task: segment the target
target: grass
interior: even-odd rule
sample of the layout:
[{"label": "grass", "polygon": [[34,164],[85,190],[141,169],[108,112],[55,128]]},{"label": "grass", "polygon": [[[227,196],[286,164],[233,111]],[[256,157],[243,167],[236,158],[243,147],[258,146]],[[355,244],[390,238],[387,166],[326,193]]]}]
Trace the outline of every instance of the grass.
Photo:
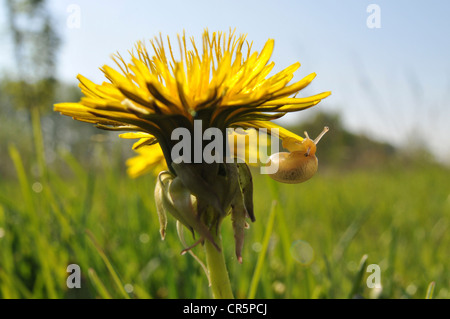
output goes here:
[{"label": "grass", "polygon": [[[357,296],[368,298],[450,298],[450,274],[448,253],[450,246],[450,189],[449,170],[437,165],[417,164],[408,166],[394,165],[378,169],[344,172],[320,171],[311,181],[297,185],[278,184],[254,171],[254,197],[256,220],[246,232],[242,266],[235,258],[231,220],[225,220],[223,230],[223,244],[235,296],[241,298],[350,298]],[[9,146],[9,155],[14,164],[17,179],[0,179],[0,298],[211,298],[206,277],[200,265],[188,254],[181,256],[182,245],[178,238],[174,219],[170,219],[165,242],[160,239],[158,220],[153,199],[154,177],[149,175],[133,180],[124,174],[123,163],[112,156],[102,156],[103,166],[82,166],[70,152],[57,154],[65,173],[61,175],[61,167],[45,166],[42,141],[38,127],[35,131],[36,159],[24,159],[14,145]],[[73,262],[81,267],[82,281],[80,289],[67,289],[67,266]],[[366,284],[369,264],[380,265],[382,290],[368,288]],[[39,173],[36,177],[32,172],[32,163],[37,163]],[[204,261],[203,250],[199,247],[194,252]]]}]

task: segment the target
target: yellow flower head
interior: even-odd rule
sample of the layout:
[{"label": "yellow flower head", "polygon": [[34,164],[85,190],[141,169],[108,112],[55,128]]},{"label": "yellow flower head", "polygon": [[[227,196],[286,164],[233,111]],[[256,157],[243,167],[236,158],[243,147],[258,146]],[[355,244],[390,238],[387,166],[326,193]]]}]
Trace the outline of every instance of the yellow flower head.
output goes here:
[{"label": "yellow flower head", "polygon": [[[268,40],[260,52],[252,52],[252,45],[247,41],[245,35],[236,36],[233,31],[228,34],[220,32],[211,34],[205,30],[200,46],[185,36],[178,36],[179,57],[177,59],[169,38],[164,42],[161,36],[150,42],[153,51],[151,55],[141,41],[137,43],[128,63],[118,54],[112,56],[119,70],[106,65],[101,68],[108,81],[98,85],[79,74],[80,87],[85,96],[77,103],[66,103],[56,104],[54,110],[78,120],[93,123],[101,129],[129,132],[119,135],[123,138],[139,138],[133,146],[141,155],[128,160],[129,174],[135,176],[151,171],[160,171],[155,188],[155,201],[160,222],[160,234],[164,238],[167,221],[166,212],[176,218],[178,223],[200,236],[196,244],[208,240],[218,251],[222,250],[216,239],[222,220],[231,214],[235,240],[235,252],[240,263],[247,218],[255,222],[253,207],[253,187],[251,173],[247,165],[239,162],[172,161],[171,154],[178,142],[172,140],[172,134],[177,127],[194,135],[200,122],[202,133],[212,127],[227,137],[228,128],[259,129],[283,139],[283,145],[292,153],[275,153],[268,158],[271,163],[283,163],[275,166],[284,169],[269,173],[276,180],[290,182],[304,181],[312,176],[317,169],[317,159],[314,154],[317,140],[305,139],[271,122],[290,112],[298,111],[314,106],[331,93],[327,92],[308,97],[296,97],[297,93],[308,85],[315,77],[314,73],[294,83],[290,83],[300,64],[296,63],[275,74],[270,75],[275,63],[269,62],[274,46],[274,40]],[[227,146],[224,142],[213,154],[221,157]],[[204,149],[194,142],[194,158]],[[171,171],[163,171],[167,167]]]},{"label": "yellow flower head", "polygon": [[[228,34],[220,32],[210,34],[207,30],[203,33],[200,47],[195,43],[193,38],[187,39],[185,35],[178,36],[179,58],[175,58],[175,52],[168,37],[165,45],[161,35],[150,42],[154,54],[149,52],[142,42],[137,43],[134,50],[130,52],[131,60],[128,64],[118,53],[112,57],[119,70],[106,65],[101,68],[108,81],[98,85],[78,74],[79,85],[85,96],[77,103],[61,103],[55,105],[54,110],[78,120],[96,124],[101,129],[135,132],[122,135],[127,138],[141,138],[134,148],[159,143],[166,160],[170,165],[170,150],[174,143],[170,139],[171,131],[178,127],[192,128],[194,119],[202,120],[204,128],[215,127],[223,130],[234,127],[251,128],[267,128],[270,135],[271,128],[278,128],[281,140],[288,137],[301,141],[301,137],[270,122],[283,116],[289,112],[299,111],[315,105],[331,93],[325,92],[313,96],[297,98],[296,94],[310,83],[315,77],[314,72],[294,84],[290,82],[301,63],[296,63],[273,75],[269,75],[274,66],[274,62],[269,62],[274,46],[274,40],[269,39],[260,52],[252,52],[252,44],[246,40],[246,35],[236,36],[233,31]],[[140,165],[141,169],[130,169],[132,175],[136,175],[138,171],[145,171],[143,163],[136,160],[128,163]],[[151,165],[157,156],[152,156],[149,161]],[[160,153],[157,146],[152,148]]]}]

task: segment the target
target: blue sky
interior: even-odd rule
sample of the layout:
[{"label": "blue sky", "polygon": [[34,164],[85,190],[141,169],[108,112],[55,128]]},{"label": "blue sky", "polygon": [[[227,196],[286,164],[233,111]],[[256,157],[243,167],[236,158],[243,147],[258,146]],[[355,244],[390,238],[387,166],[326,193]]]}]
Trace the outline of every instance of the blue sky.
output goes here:
[{"label": "blue sky", "polygon": [[[442,159],[450,161],[450,40],[449,1],[358,1],[354,0],[282,1],[175,1],[50,0],[49,6],[63,41],[59,57],[58,75],[61,80],[75,83],[75,76],[80,73],[98,82],[104,81],[98,67],[111,63],[110,54],[119,51],[124,57],[137,40],[147,40],[161,32],[172,37],[186,29],[187,35],[198,37],[206,26],[210,31],[236,29],[236,33],[247,33],[249,39],[254,41],[253,49],[260,50],[268,38],[275,38],[275,48],[272,58],[278,70],[298,61],[303,65],[297,72],[297,79],[315,71],[318,76],[303,94],[312,94],[330,90],[333,94],[315,108],[289,117],[287,121],[296,121],[319,110],[338,111],[351,129],[373,135],[379,139],[400,143],[410,140],[418,140],[428,144]],[[372,2],[381,8],[381,28],[371,29],[367,27],[366,20],[370,14],[366,9]],[[80,8],[80,28],[67,27],[68,9],[73,3]],[[1,54],[0,69],[7,69],[9,59],[7,54]],[[1,52],[7,52],[8,44],[4,41],[0,46]],[[4,9],[0,8],[1,23],[0,27],[4,26]]]}]

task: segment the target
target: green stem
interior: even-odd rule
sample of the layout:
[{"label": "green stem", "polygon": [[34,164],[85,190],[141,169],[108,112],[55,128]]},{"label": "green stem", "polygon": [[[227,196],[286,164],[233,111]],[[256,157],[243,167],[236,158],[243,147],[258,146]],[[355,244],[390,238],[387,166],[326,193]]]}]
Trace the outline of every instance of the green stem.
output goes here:
[{"label": "green stem", "polygon": [[213,234],[214,240],[220,249],[220,252],[209,240],[205,240],[205,248],[207,264],[207,268],[208,268],[212,292],[215,299],[234,299],[233,295],[230,282],[223,252],[220,231],[220,227],[218,231],[213,230]]}]

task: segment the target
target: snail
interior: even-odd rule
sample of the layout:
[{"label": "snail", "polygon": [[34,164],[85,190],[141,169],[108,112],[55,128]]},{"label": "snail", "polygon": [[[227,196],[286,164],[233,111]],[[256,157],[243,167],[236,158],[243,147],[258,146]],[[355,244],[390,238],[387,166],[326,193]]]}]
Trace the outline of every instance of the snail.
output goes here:
[{"label": "snail", "polygon": [[294,184],[303,182],[311,178],[316,172],[318,168],[318,160],[315,155],[316,151],[316,145],[327,131],[330,129],[326,126],[316,139],[311,140],[306,132],[304,131],[306,138],[301,141],[293,138],[287,138],[283,140],[282,146],[290,152],[282,152],[271,155],[268,162],[269,165],[275,164],[275,168],[278,165],[277,171],[269,176],[279,182]]}]

